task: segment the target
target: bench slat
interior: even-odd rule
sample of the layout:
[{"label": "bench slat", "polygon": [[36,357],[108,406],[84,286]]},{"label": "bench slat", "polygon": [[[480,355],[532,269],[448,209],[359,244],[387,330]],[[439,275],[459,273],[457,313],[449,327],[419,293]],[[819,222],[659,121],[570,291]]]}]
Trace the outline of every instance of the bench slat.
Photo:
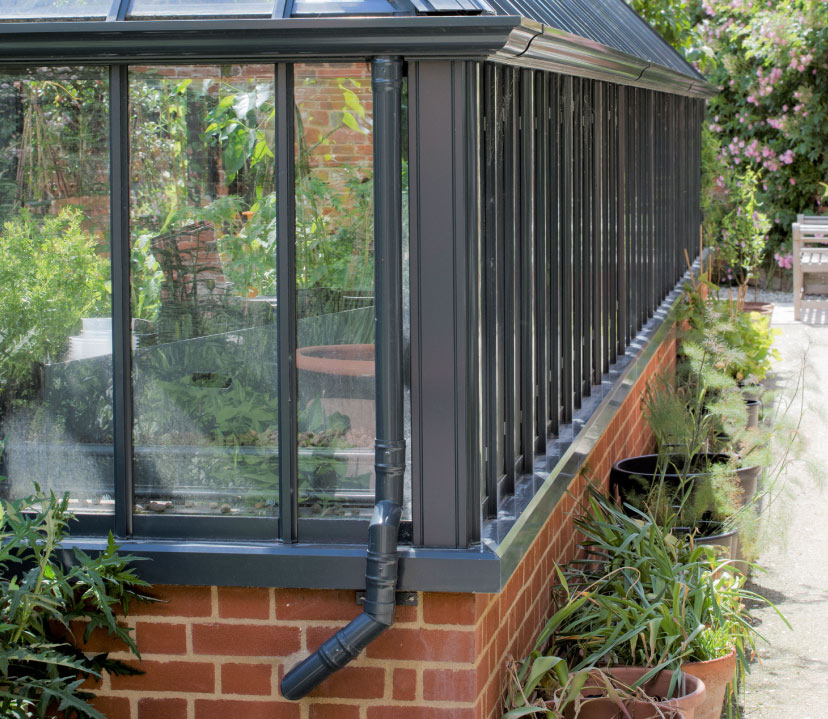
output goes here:
[{"label": "bench slat", "polygon": [[828,309],[828,301],[804,300],[803,296],[807,293],[806,278],[811,275],[812,283],[828,273],[828,237],[828,216],[800,215],[793,227],[793,274],[794,314],[795,320],[801,320],[801,308]]}]

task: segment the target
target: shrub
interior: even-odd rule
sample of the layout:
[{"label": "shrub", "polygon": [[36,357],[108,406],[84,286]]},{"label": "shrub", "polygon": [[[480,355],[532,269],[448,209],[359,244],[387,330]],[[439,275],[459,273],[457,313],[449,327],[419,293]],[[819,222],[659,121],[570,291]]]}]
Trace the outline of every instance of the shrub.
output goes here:
[{"label": "shrub", "polygon": [[68,338],[78,327],[82,316],[103,310],[109,315],[109,300],[106,294],[106,262],[97,252],[95,238],[82,228],[83,214],[77,209],[63,208],[57,216],[34,217],[27,209],[21,209],[17,215],[4,223],[0,232],[0,287],[4,288],[0,296],[0,408],[16,397],[30,393],[34,389],[33,368],[37,363],[58,360],[66,347]]}]

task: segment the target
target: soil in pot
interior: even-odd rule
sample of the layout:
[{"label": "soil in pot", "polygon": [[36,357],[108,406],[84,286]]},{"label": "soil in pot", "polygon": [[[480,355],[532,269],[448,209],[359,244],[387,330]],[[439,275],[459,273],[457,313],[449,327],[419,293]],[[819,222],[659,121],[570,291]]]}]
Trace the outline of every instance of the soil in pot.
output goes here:
[{"label": "soil in pot", "polygon": [[728,685],[732,682],[736,671],[737,659],[736,651],[732,650],[728,655],[716,659],[700,662],[687,663],[682,666],[682,671],[699,679],[705,684],[706,696],[703,702],[695,710],[695,719],[720,719]]}]

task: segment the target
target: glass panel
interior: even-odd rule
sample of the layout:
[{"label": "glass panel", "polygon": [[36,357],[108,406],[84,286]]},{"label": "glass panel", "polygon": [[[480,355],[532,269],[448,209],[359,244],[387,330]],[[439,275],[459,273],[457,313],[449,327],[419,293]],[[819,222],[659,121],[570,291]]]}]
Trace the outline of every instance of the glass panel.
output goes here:
[{"label": "glass panel", "polygon": [[18,0],[0,0],[0,19],[7,20],[74,19],[101,19],[105,18],[112,4],[112,0],[60,0],[26,0],[22,2]]},{"label": "glass panel", "polygon": [[0,70],[0,331],[0,496],[20,497],[32,493],[34,481],[61,494],[70,491],[75,512],[111,512],[113,508],[112,355],[112,327],[110,298],[108,84],[106,68],[60,68]]},{"label": "glass panel", "polygon": [[296,238],[298,374],[299,485],[300,516],[331,517],[370,514],[374,497],[373,444],[375,436],[373,250],[373,201],[372,112],[370,67],[365,64],[319,64],[295,65],[296,133]]},{"label": "glass panel", "polygon": [[278,447],[276,273],[276,227],[274,181],[274,76],[272,64],[136,68],[130,72],[130,135],[134,436],[134,477],[137,512],[255,516],[274,515],[278,501]]},{"label": "glass panel", "polygon": [[138,18],[180,16],[196,17],[201,16],[228,16],[271,15],[273,11],[274,0],[133,0],[132,5],[127,15],[128,18]]},{"label": "glass panel", "polygon": [[295,0],[292,11],[292,16],[337,15],[361,15],[370,16],[395,14],[395,8],[386,0]]}]

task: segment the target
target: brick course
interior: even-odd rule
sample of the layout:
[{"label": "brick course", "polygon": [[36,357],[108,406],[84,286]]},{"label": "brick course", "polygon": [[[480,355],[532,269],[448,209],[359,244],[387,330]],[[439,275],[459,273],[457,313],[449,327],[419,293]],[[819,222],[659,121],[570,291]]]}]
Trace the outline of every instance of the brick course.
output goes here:
[{"label": "brick course", "polygon": [[[157,587],[156,592],[165,602],[135,607],[126,624],[136,629],[144,676],[106,678],[96,688],[96,706],[110,719],[458,719],[496,719],[500,716],[507,656],[523,657],[528,652],[541,625],[550,612],[550,590],[554,582],[554,564],[575,556],[578,542],[572,527],[572,515],[588,484],[581,474],[571,481],[568,494],[557,506],[500,594],[462,594],[420,593],[418,606],[399,608],[398,623],[372,644],[364,654],[301,702],[288,702],[279,696],[278,683],[285,672],[359,612],[352,591],[197,587]],[[672,337],[661,346],[586,461],[591,480],[606,484],[611,463],[620,457],[647,452],[654,444],[641,412],[641,395],[649,378],[674,366],[675,342]],[[121,651],[113,656],[130,659]]]}]

